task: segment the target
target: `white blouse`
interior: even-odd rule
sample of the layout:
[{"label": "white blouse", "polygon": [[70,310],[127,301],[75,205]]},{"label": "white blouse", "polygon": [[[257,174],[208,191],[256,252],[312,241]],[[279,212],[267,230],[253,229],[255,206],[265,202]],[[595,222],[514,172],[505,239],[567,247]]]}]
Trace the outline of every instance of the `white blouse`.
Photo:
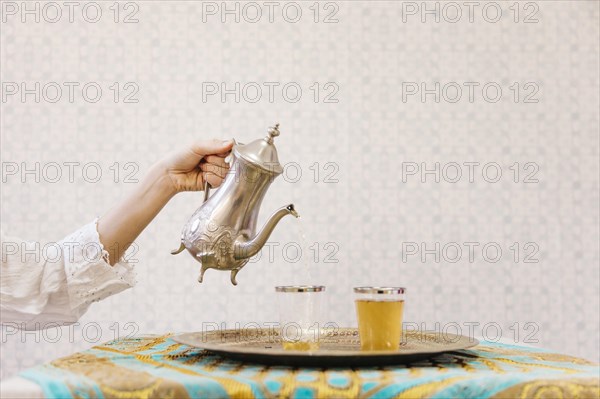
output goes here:
[{"label": "white blouse", "polygon": [[108,253],[100,242],[95,220],[58,242],[48,244],[29,242],[13,237],[1,236],[0,305],[0,322],[28,330],[52,327],[74,323],[86,312],[91,303],[101,300],[135,285],[135,273],[132,265],[123,260],[110,267],[108,260]]}]

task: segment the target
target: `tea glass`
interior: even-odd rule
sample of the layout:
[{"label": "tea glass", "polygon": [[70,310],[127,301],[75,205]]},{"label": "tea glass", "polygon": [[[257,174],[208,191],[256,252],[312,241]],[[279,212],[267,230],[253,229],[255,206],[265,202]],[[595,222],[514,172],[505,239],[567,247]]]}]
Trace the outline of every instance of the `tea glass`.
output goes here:
[{"label": "tea glass", "polygon": [[361,350],[398,350],[401,341],[403,313],[404,307],[404,296],[406,289],[401,287],[355,287],[354,291],[360,341],[361,345]]},{"label": "tea glass", "polygon": [[319,342],[320,330],[319,325],[321,308],[325,289],[325,286],[316,286],[300,285],[298,286],[278,286],[274,288],[278,294],[279,310],[280,332],[281,341],[284,349],[289,350],[297,350],[310,351],[319,349]]}]

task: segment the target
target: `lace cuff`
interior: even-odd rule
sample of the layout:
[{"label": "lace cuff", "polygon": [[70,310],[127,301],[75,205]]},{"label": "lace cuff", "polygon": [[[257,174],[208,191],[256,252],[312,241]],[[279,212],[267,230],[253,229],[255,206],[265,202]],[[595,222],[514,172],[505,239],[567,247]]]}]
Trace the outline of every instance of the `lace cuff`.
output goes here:
[{"label": "lace cuff", "polygon": [[68,291],[71,310],[78,314],[86,309],[92,302],[96,302],[136,285],[136,274],[132,265],[125,261],[121,260],[112,267],[108,262],[109,255],[100,241],[97,229],[97,219],[65,238],[61,243],[64,250],[64,260]]}]

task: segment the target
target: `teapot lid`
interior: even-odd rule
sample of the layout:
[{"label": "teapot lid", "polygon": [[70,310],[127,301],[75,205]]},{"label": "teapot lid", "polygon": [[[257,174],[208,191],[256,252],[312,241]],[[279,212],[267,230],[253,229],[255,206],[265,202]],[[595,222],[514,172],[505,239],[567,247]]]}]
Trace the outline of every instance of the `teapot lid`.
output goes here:
[{"label": "teapot lid", "polygon": [[279,136],[279,124],[274,125],[276,126],[270,128],[267,136],[262,139],[259,139],[247,144],[243,144],[239,143],[234,146],[233,151],[236,155],[268,172],[278,175],[282,173],[283,169],[279,161],[276,148],[273,143],[274,137]]}]

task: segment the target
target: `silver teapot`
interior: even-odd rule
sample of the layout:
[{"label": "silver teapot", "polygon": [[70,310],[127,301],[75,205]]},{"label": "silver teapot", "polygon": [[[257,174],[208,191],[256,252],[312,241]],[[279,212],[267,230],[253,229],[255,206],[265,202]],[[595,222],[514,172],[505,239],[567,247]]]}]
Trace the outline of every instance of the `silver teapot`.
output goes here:
[{"label": "silver teapot", "polygon": [[286,205],[275,212],[267,221],[260,232],[256,233],[256,224],[261,203],[266,192],[274,178],[281,174],[283,169],[279,161],[273,139],[280,134],[278,124],[270,129],[266,137],[247,144],[234,143],[230,157],[230,170],[222,183],[213,194],[209,197],[209,185],[205,181],[204,190],[204,201],[184,226],[179,249],[172,251],[173,256],[187,249],[201,265],[200,275],[197,281],[202,282],[205,271],[211,268],[231,271],[231,283],[237,286],[236,275],[246,264],[250,258],[260,251],[280,219],[289,214],[299,217],[292,204]]}]

